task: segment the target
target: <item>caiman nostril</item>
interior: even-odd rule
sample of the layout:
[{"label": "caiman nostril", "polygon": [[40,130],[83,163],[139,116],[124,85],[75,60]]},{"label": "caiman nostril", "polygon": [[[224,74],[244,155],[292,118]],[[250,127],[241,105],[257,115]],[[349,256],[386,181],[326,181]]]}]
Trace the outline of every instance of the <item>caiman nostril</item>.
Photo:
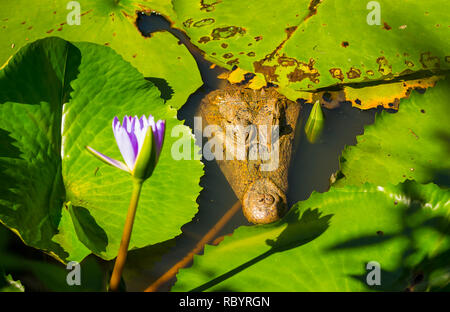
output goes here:
[{"label": "caiman nostril", "polygon": [[257,224],[264,224],[273,222],[281,218],[287,210],[286,198],[283,192],[268,178],[261,178],[251,184],[244,196],[243,203],[243,211],[246,218],[251,222]]},{"label": "caiman nostril", "polygon": [[265,195],[265,203],[269,205],[272,204],[275,200],[273,196],[269,195]]}]

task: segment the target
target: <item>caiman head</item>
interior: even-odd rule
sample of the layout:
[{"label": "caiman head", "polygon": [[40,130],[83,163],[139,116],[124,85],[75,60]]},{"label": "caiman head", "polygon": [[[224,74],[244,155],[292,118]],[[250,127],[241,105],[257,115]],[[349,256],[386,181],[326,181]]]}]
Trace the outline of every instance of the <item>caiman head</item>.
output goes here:
[{"label": "caiman head", "polygon": [[215,152],[223,151],[222,158],[219,153],[214,154],[219,166],[242,204],[243,212],[249,222],[258,224],[274,222],[283,216],[287,209],[286,193],[288,186],[288,173],[296,124],[300,108],[299,104],[291,101],[281,95],[273,88],[264,88],[257,91],[236,86],[231,86],[224,89],[214,91],[208,94],[202,102],[199,109],[203,122],[204,127],[211,126],[215,127],[211,136],[219,146],[215,145]]}]

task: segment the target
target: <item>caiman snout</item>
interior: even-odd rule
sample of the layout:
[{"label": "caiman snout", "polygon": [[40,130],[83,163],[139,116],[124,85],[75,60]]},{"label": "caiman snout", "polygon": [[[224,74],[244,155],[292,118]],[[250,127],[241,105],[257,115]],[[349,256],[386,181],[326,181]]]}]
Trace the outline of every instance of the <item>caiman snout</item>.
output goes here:
[{"label": "caiman snout", "polygon": [[287,210],[286,195],[268,178],[262,178],[257,180],[249,186],[248,190],[245,192],[243,200],[243,212],[248,221],[257,224],[267,224],[276,221],[282,217]]}]

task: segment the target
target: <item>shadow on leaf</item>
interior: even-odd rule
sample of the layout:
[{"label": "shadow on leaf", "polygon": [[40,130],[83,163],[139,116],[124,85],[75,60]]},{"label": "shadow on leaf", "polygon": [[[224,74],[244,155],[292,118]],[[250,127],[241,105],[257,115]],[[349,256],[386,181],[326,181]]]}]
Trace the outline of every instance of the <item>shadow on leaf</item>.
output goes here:
[{"label": "shadow on leaf", "polygon": [[99,254],[106,251],[106,248],[108,244],[108,238],[106,233],[97,223],[90,213],[88,209],[78,206],[69,205],[69,211],[75,230],[80,241],[87,247],[95,253]]},{"label": "shadow on leaf", "polygon": [[[401,226],[399,230],[392,233],[384,233],[381,228],[377,233],[352,238],[329,247],[328,252],[339,252],[350,249],[360,249],[370,247],[383,248],[382,244],[390,240],[405,240],[406,244],[393,268],[389,270],[381,267],[381,285],[370,285],[369,289],[387,291],[409,291],[438,289],[447,285],[450,278],[450,267],[448,263],[449,250],[441,243],[449,238],[449,223],[448,218],[441,216],[430,217],[428,212],[439,207],[439,203],[433,208],[429,202],[425,199],[420,189],[422,185],[408,180],[401,184],[401,193],[403,197],[403,202],[396,202],[395,205],[399,215],[396,219],[401,221]],[[421,249],[420,237],[431,231],[439,235],[439,239],[435,241],[436,245],[427,247],[431,250],[426,253]],[[364,265],[363,274],[359,275],[349,275],[359,281],[367,288],[366,278],[368,273]],[[433,272],[443,270],[442,275],[433,277]],[[374,261],[378,259],[367,259],[367,262]]]},{"label": "shadow on leaf", "polygon": [[166,102],[171,99],[174,93],[173,89],[168,83],[165,79],[153,77],[145,77],[146,80],[151,82],[157,87],[161,94],[161,98],[165,100]]},{"label": "shadow on leaf", "polygon": [[198,287],[190,291],[195,292],[204,291],[218,284],[252,266],[272,255],[276,253],[281,252],[304,245],[318,237],[327,230],[332,215],[328,215],[321,217],[321,212],[317,209],[309,209],[305,210],[300,219],[300,214],[298,210],[291,210],[278,225],[281,226],[286,223],[286,227],[275,240],[266,239],[266,244],[271,247],[269,250],[229,271]]},{"label": "shadow on leaf", "polygon": [[[76,46],[59,38],[52,37],[39,40],[32,43],[20,50],[0,73],[0,116],[13,118],[0,118],[0,179],[3,183],[0,187],[0,219],[8,227],[16,230],[27,245],[54,252],[60,258],[64,260],[68,255],[63,248],[52,240],[57,231],[61,216],[61,208],[65,196],[65,192],[61,170],[61,118],[63,104],[70,102],[70,94],[73,90],[70,83],[78,76],[81,62],[81,52]],[[15,118],[21,122],[14,122]]]}]

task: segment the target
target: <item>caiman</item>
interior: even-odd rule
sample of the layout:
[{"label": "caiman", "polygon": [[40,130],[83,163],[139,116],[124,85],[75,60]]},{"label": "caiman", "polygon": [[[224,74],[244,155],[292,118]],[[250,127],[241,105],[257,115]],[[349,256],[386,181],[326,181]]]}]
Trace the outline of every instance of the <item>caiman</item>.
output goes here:
[{"label": "caiman", "polygon": [[[286,195],[288,187],[288,171],[293,150],[293,144],[296,125],[300,109],[300,105],[279,94],[274,87],[265,87],[259,90],[254,90],[235,85],[230,85],[225,88],[213,91],[206,95],[199,107],[203,127],[214,126],[214,132],[210,140],[214,138],[218,143],[226,156],[220,157],[215,157],[218,164],[232,188],[242,204],[243,213],[249,222],[256,224],[264,224],[273,222],[281,218],[288,209]],[[257,154],[258,150],[267,152]]]}]

